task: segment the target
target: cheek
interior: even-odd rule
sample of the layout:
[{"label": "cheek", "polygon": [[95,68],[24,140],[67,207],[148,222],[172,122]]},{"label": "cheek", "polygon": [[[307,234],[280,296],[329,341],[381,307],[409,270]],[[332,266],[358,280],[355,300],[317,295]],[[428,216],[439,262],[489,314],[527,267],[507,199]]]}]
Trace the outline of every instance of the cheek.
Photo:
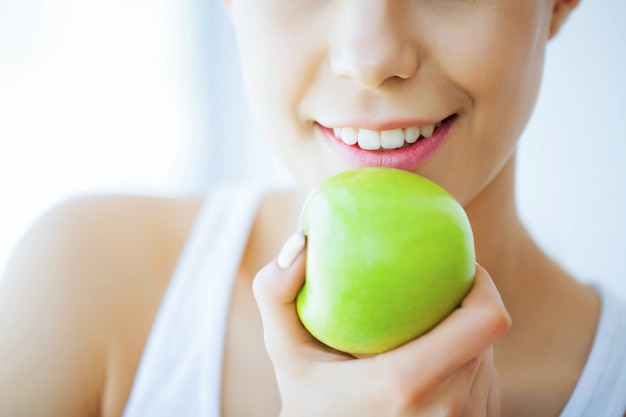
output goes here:
[{"label": "cheek", "polygon": [[[280,44],[281,40],[276,33],[276,29],[267,24],[263,19],[253,17],[256,8],[245,6],[247,10],[233,10],[233,17],[241,62],[243,76],[248,98],[255,114],[264,125],[268,119],[267,111],[276,108],[276,103],[273,102],[275,96],[270,93],[277,88],[276,82],[282,77],[280,69],[284,67],[280,50],[286,47]],[[268,65],[271,59],[272,65]]]},{"label": "cheek", "polygon": [[456,28],[440,34],[436,44],[448,46],[432,52],[435,59],[455,86],[463,91],[469,103],[462,111],[464,137],[451,156],[455,165],[464,167],[464,176],[451,179],[450,189],[461,201],[469,201],[495,177],[513,154],[518,140],[532,112],[540,85],[548,26],[537,12],[531,13],[522,7],[513,5],[507,10],[488,10],[470,22],[466,22]]},{"label": "cheek", "polygon": [[532,12],[522,7],[510,7],[506,10],[490,10],[473,21],[470,27],[464,26],[461,34],[452,32],[446,33],[450,47],[447,51],[451,58],[446,65],[448,73],[453,78],[456,85],[463,89],[473,102],[477,110],[489,109],[494,118],[491,122],[504,121],[503,125],[520,125],[510,118],[516,117],[525,122],[533,106],[539,87],[543,65],[545,43],[547,39],[546,26],[536,11]]},{"label": "cheek", "polygon": [[243,0],[241,8],[233,10],[233,21],[237,35],[244,79],[250,103],[262,126],[272,134],[295,127],[298,107],[317,68],[315,51],[320,49],[319,42],[314,43],[314,30],[312,22],[302,22],[302,16],[307,16],[306,12],[296,8],[297,2],[291,4],[269,0]]},{"label": "cheek", "polygon": [[245,7],[233,11],[233,17],[248,100],[268,143],[285,166],[301,185],[310,186],[319,182],[321,173],[330,172],[324,165],[330,158],[320,157],[319,141],[315,140],[315,128],[307,113],[302,107],[306,97],[316,86],[322,66],[329,64],[325,61],[327,45],[324,10],[305,10],[319,3],[307,1],[279,2],[272,0],[241,0]]}]

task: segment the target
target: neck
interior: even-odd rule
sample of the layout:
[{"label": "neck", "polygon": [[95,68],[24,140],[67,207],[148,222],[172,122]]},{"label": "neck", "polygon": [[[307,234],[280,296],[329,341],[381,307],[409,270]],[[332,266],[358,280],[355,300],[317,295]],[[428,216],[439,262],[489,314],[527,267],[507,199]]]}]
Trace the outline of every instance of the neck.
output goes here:
[{"label": "neck", "polygon": [[[501,375],[503,398],[503,410],[525,409],[531,401],[526,394],[534,390],[538,381],[545,380],[547,375],[559,382],[550,387],[550,401],[536,397],[546,407],[561,408],[569,396],[583,367],[592,342],[599,309],[597,296],[590,288],[580,284],[548,257],[532,240],[518,216],[515,197],[515,162],[513,156],[490,184],[465,207],[474,232],[477,261],[488,270],[513,320],[513,328],[496,346],[496,362]],[[525,363],[526,370],[520,374],[519,363]]]},{"label": "neck", "polygon": [[477,261],[488,271],[501,292],[506,292],[507,288],[514,284],[517,266],[520,255],[527,252],[534,246],[519,218],[516,207],[515,194],[515,160],[514,155],[491,182],[465,206],[474,233]]},{"label": "neck", "polygon": [[548,304],[554,301],[555,294],[561,292],[557,297],[565,296],[562,289],[576,283],[568,274],[549,258],[535,243],[529,235],[518,215],[515,196],[515,157],[514,154],[487,187],[480,192],[465,208],[471,223],[474,234],[477,260],[490,274],[499,291],[506,306],[514,321],[526,320],[529,312],[543,300]]}]

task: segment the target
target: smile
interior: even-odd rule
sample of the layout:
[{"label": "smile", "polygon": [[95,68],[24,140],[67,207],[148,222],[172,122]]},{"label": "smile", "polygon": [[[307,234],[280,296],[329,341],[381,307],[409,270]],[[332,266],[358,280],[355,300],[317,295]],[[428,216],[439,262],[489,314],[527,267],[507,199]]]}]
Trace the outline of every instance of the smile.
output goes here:
[{"label": "smile", "polygon": [[348,166],[353,168],[375,166],[382,166],[406,170],[413,172],[429,160],[448,137],[456,118],[456,113],[438,122],[425,124],[398,122],[388,122],[389,127],[383,125],[379,131],[374,125],[358,127],[348,125],[332,127],[319,126],[329,148]]},{"label": "smile", "polygon": [[435,130],[441,126],[442,122],[432,125],[417,126],[379,131],[359,128],[347,127],[342,127],[333,128],[333,132],[336,138],[340,140],[347,145],[355,145],[364,150],[392,150],[401,149],[418,141],[424,138],[429,138],[434,134]]}]

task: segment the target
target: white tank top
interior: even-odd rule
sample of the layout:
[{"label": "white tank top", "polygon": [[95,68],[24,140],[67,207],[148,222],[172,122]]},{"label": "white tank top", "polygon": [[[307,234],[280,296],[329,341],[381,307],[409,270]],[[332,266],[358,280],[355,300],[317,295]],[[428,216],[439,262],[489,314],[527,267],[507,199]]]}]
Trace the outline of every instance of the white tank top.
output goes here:
[{"label": "white tank top", "polygon": [[[216,189],[208,194],[165,295],[146,344],[123,417],[219,417],[221,413],[221,379],[225,329],[232,287],[262,194],[261,188],[249,186],[224,186]],[[610,294],[600,291],[603,301],[600,319],[590,356],[579,381],[561,417],[623,417],[626,410],[626,302],[619,301]]]}]

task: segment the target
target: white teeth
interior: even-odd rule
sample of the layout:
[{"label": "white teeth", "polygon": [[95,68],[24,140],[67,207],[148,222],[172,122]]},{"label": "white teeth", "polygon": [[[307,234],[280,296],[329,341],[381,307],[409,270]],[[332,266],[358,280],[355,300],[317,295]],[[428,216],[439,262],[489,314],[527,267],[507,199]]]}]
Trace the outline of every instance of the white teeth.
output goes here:
[{"label": "white teeth", "polygon": [[395,149],[399,148],[403,146],[405,141],[405,135],[403,129],[396,129],[392,130],[385,130],[380,133],[381,144],[382,148],[387,149]]},{"label": "white teeth", "polygon": [[381,136],[379,132],[371,130],[363,129],[359,129],[358,134],[358,145],[361,149],[368,150],[378,150],[381,146]]},{"label": "white teeth", "polygon": [[354,145],[357,143],[358,139],[358,132],[356,129],[352,128],[343,128],[339,137],[336,133],[336,136],[341,138],[342,141],[348,145]]},{"label": "white teeth", "polygon": [[420,127],[420,129],[421,135],[427,138],[431,137],[435,129],[435,126],[433,125],[426,125],[428,126],[424,126]]},{"label": "white teeth", "polygon": [[415,143],[418,139],[420,135],[420,131],[418,127],[409,127],[404,130],[405,136],[405,141],[410,144],[411,144]]},{"label": "white teeth", "polygon": [[366,129],[360,129],[349,127],[338,127],[332,129],[335,137],[339,139],[348,145],[353,145],[358,144],[359,147],[366,150],[378,150],[382,148],[388,150],[401,148],[405,143],[412,144],[418,141],[421,137],[426,138],[430,138],[434,132],[442,123],[440,122],[436,124],[417,127],[410,127],[403,129],[400,128],[391,130],[377,131]]}]

